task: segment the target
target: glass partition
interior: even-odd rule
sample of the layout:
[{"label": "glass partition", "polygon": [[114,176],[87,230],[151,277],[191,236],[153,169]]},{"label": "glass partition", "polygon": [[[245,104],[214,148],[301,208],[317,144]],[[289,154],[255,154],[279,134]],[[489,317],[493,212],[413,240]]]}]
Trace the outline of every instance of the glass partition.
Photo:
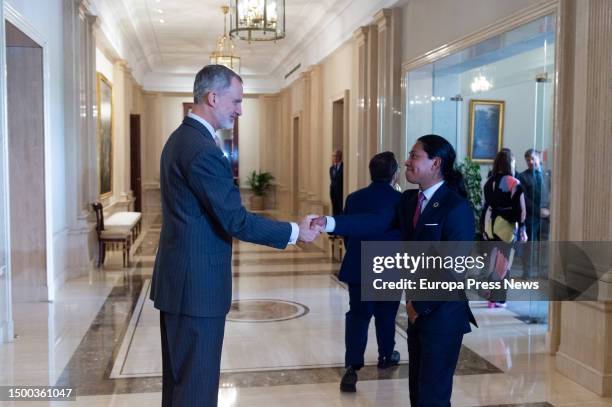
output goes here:
[{"label": "glass partition", "polygon": [[[551,14],[407,72],[404,78],[406,86],[405,101],[405,144],[408,151],[419,136],[431,133],[442,135],[456,148],[459,163],[467,157],[479,164],[483,186],[489,174],[495,154],[503,148],[509,148],[515,156],[517,177],[529,168],[524,154],[532,148],[539,154],[542,185],[540,207],[534,206],[530,215],[540,230],[538,235],[530,237],[534,250],[516,254],[512,271],[520,274],[523,262],[546,262],[545,255],[538,250],[538,239],[548,239],[548,218],[539,210],[549,208],[551,165],[552,167],[555,55],[555,16]],[[535,302],[527,303],[507,304],[530,321],[546,321],[547,304]]]}]

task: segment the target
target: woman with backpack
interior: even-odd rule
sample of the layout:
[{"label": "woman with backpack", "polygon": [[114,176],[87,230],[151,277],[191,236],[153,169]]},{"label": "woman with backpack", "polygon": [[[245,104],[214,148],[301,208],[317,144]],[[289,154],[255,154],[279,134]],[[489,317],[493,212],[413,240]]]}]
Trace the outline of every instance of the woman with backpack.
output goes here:
[{"label": "woman with backpack", "polygon": [[[494,248],[491,255],[491,264],[489,280],[494,281],[503,281],[506,277],[511,266],[514,250],[511,244],[517,240],[524,241],[528,240],[525,230],[526,207],[523,189],[518,179],[513,176],[515,164],[514,154],[508,149],[503,149],[496,155],[490,176],[484,186],[484,203],[480,221],[484,241],[506,242]],[[488,307],[505,307],[506,290],[503,288],[490,292]]]}]

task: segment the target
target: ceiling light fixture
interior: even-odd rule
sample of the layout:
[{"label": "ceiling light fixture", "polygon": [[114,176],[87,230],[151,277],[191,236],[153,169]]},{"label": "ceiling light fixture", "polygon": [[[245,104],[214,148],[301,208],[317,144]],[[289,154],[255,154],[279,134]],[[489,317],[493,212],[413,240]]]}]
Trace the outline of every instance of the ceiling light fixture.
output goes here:
[{"label": "ceiling light fixture", "polygon": [[216,64],[223,65],[233,70],[238,73],[240,72],[240,58],[234,54],[234,45],[230,37],[227,33],[226,17],[229,11],[229,7],[224,5],[221,9],[224,15],[224,30],[223,35],[218,38],[216,50],[210,55],[210,64]]},{"label": "ceiling light fixture", "polygon": [[158,13],[161,14],[163,13],[163,10],[161,9],[157,9]]},{"label": "ceiling light fixture", "polygon": [[285,0],[230,0],[231,5],[230,34],[233,38],[237,37],[243,40],[252,41],[275,41],[285,37]]},{"label": "ceiling light fixture", "polygon": [[159,22],[163,24],[164,22],[165,24],[165,20],[163,19],[159,19]]},{"label": "ceiling light fixture", "polygon": [[493,86],[493,83],[486,78],[486,77],[481,74],[479,74],[479,76],[474,78],[472,83],[471,84],[471,88],[474,93],[478,92],[482,92],[490,90]]}]

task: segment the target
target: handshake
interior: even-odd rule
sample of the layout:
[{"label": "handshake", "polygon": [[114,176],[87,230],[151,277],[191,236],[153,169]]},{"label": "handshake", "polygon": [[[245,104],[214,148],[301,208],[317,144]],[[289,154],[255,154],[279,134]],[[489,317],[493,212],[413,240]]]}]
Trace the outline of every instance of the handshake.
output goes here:
[{"label": "handshake", "polygon": [[314,241],[320,234],[320,233],[325,231],[326,223],[326,216],[308,215],[302,219],[298,225],[299,231],[298,240],[307,243]]}]

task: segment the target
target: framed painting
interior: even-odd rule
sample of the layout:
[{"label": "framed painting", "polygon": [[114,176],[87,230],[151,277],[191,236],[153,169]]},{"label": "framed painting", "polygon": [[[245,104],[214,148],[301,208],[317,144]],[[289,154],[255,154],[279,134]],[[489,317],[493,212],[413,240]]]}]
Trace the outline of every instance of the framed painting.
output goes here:
[{"label": "framed painting", "polygon": [[108,197],[112,195],[113,156],[113,130],[112,132],[113,118],[112,83],[102,74],[97,72],[97,108],[98,112],[97,125],[98,158],[99,176],[99,194],[101,199]]},{"label": "framed painting", "polygon": [[497,153],[502,148],[503,142],[504,113],[505,101],[471,99],[469,106],[469,146],[468,150],[470,159],[477,163],[488,164],[492,163]]}]

